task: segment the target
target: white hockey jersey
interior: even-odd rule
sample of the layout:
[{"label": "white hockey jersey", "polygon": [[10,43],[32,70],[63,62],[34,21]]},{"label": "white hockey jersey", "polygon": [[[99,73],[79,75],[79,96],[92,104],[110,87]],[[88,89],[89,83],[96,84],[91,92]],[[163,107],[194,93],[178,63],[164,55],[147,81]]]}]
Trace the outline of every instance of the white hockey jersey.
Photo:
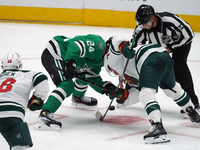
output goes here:
[{"label": "white hockey jersey", "polygon": [[[129,41],[122,36],[117,35],[113,36],[110,47],[109,45],[109,50],[107,54],[104,57],[104,65],[105,69],[107,64],[108,65],[113,69],[121,76],[123,72],[125,65],[127,61],[127,58],[126,58],[120,53],[119,48],[118,49],[120,43],[123,41]],[[128,84],[132,87],[138,87],[139,76],[136,69],[135,64],[135,59],[130,59],[126,69],[125,71],[124,78]],[[139,92],[137,88],[133,88],[129,89],[129,96],[126,101],[122,104],[118,104],[117,108],[118,107],[123,107],[127,105],[131,105],[139,102],[139,98],[138,96]]]},{"label": "white hockey jersey", "polygon": [[[0,75],[0,118],[15,117],[22,118],[20,119],[24,120],[25,112],[27,108],[28,102],[33,91],[34,93],[34,95],[41,98],[41,99],[45,99],[46,98],[49,91],[49,86],[46,75],[40,72],[31,71],[27,70],[5,70],[7,71],[3,71]],[[35,89],[34,91],[31,90]]]},{"label": "white hockey jersey", "polygon": [[[104,65],[108,65],[112,68],[117,71],[120,76],[123,72],[126,62],[127,62],[127,58],[126,58],[120,53],[119,48],[118,49],[120,43],[123,41],[128,41],[127,39],[122,36],[116,35],[112,37],[112,40],[111,45],[110,45],[108,53],[105,55],[104,60]],[[124,77],[129,84],[130,85],[136,87],[138,86],[139,75],[138,74],[135,67],[135,59],[130,59],[127,67],[125,73]]]}]

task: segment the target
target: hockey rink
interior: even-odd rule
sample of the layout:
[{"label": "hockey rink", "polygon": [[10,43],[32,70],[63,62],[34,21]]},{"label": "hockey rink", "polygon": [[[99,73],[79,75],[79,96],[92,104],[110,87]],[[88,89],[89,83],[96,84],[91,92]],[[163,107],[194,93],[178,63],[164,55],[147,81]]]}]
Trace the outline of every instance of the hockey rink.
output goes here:
[{"label": "hockey rink", "polygon": [[[148,121],[148,117],[141,103],[122,108],[117,108],[113,111],[109,111],[103,122],[101,122],[95,118],[96,111],[100,111],[103,115],[110,102],[109,98],[105,95],[102,95],[89,88],[86,94],[94,97],[98,99],[98,106],[94,107],[78,108],[71,105],[71,96],[64,101],[62,105],[54,115],[54,119],[62,122],[62,127],[60,131],[38,131],[34,129],[35,124],[40,111],[30,112],[32,111],[27,110],[25,120],[28,124],[32,138],[33,144],[32,150],[170,150],[198,150],[200,146],[200,124],[191,123],[189,119],[183,119],[180,113],[180,108],[171,99],[167,98],[161,90],[155,95],[162,109],[162,114],[163,124],[172,142],[159,144],[145,144],[142,137],[147,133],[150,127],[150,123]],[[122,35],[130,40],[133,30],[134,29],[97,27],[78,26],[56,25],[26,24],[19,23],[0,23],[0,62],[4,54],[8,52],[16,52],[21,55],[24,70],[34,70],[41,71],[48,75],[41,63],[40,56],[46,44],[53,36],[60,35],[70,36],[88,34],[97,34],[101,36],[106,40],[113,35]],[[192,46],[188,60],[188,64],[192,73],[196,94],[200,99],[200,84],[199,80],[200,74],[200,33],[195,33],[195,37]],[[101,74],[104,81],[112,81],[116,86],[118,83],[117,77],[112,77],[108,75],[103,67]],[[0,150],[8,150],[9,146],[2,136],[0,134]],[[49,76],[50,91],[52,91],[55,87]],[[116,101],[112,104],[116,105]]]}]

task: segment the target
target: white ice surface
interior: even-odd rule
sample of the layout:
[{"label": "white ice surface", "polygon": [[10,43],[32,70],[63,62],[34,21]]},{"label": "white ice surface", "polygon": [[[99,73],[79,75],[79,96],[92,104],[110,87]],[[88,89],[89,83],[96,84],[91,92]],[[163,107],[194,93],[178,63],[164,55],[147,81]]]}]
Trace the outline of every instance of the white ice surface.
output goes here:
[{"label": "white ice surface", "polygon": [[[165,127],[172,142],[160,144],[145,144],[142,137],[148,132],[150,125],[148,121],[148,117],[140,103],[125,108],[117,109],[108,112],[108,113],[103,123],[99,121],[95,118],[95,112],[99,110],[103,114],[110,102],[109,98],[104,95],[101,95],[89,88],[86,94],[98,98],[98,106],[95,108],[88,108],[78,109],[72,106],[71,105],[71,96],[64,101],[62,105],[55,114],[55,119],[62,122],[63,126],[59,132],[53,131],[35,131],[33,128],[40,111],[30,112],[32,111],[27,110],[25,121],[28,123],[34,145],[31,150],[170,150],[198,150],[200,147],[200,125],[191,123],[188,119],[183,119],[179,112],[180,108],[170,99],[165,96],[162,91],[159,91],[156,96],[162,110],[162,115],[164,127]],[[28,24],[0,23],[0,60],[6,52],[18,52],[22,59],[23,65],[23,69],[27,69],[41,71],[47,74],[40,61],[40,57],[47,41],[56,35],[64,35],[68,36],[86,34],[97,34],[102,36],[106,41],[110,36],[117,35],[123,35],[130,40],[133,30],[134,29],[96,27],[74,26],[50,25]],[[195,89],[197,96],[200,96],[200,85],[199,81],[200,73],[199,68],[200,70],[200,33],[195,33],[196,36],[194,40],[188,60],[188,64],[192,73]],[[110,77],[103,68],[101,74],[104,80],[109,80],[117,85],[118,83],[117,78]],[[0,150],[9,150],[8,144],[0,134]],[[49,77],[50,87],[52,91],[55,87]],[[115,101],[113,105],[117,105]]]}]

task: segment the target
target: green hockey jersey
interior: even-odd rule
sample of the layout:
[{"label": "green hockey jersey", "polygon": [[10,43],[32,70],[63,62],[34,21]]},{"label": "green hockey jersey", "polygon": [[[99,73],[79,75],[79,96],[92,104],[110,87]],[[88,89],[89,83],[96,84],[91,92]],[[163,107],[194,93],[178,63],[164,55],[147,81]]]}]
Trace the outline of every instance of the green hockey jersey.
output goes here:
[{"label": "green hockey jersey", "polygon": [[[74,59],[76,62],[76,69],[80,71],[81,72],[88,72],[91,74],[86,74],[82,76],[84,78],[99,85],[102,85],[103,81],[99,74],[101,70],[101,68],[103,64],[103,56],[106,48],[106,44],[102,37],[97,35],[89,34],[88,35],[74,36],[73,37],[57,36],[53,37],[46,46],[49,51],[53,57],[57,60],[65,61],[67,60]],[[99,89],[94,87],[92,88],[101,93],[103,92]]]}]

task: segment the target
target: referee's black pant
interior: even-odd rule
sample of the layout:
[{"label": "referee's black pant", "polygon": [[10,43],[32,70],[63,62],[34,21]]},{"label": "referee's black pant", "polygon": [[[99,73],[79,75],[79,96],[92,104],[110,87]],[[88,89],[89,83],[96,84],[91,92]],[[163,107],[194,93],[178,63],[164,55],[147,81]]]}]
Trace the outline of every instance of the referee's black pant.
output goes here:
[{"label": "referee's black pant", "polygon": [[197,97],[194,90],[194,86],[191,74],[187,64],[187,57],[188,57],[191,46],[192,41],[191,43],[182,46],[178,48],[172,52],[172,57],[174,61],[174,70],[176,81],[180,83],[181,87],[188,93],[191,99],[191,100],[195,106],[199,106],[198,98]]}]

